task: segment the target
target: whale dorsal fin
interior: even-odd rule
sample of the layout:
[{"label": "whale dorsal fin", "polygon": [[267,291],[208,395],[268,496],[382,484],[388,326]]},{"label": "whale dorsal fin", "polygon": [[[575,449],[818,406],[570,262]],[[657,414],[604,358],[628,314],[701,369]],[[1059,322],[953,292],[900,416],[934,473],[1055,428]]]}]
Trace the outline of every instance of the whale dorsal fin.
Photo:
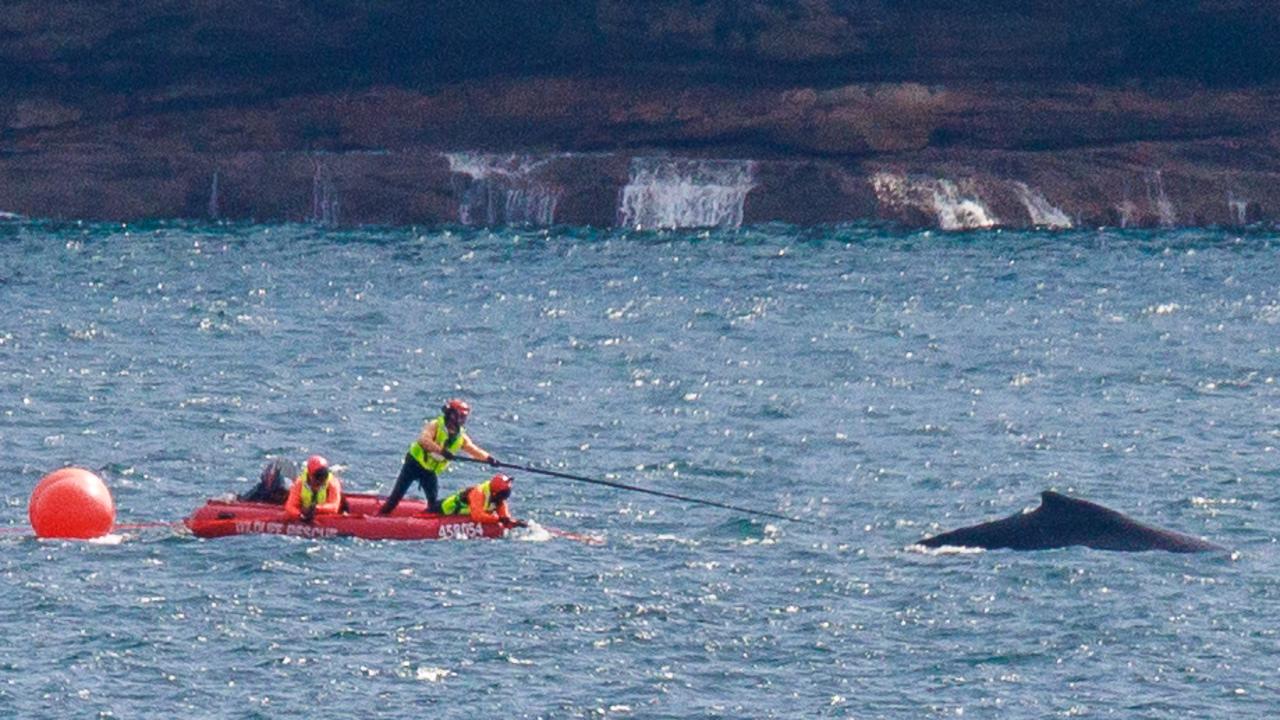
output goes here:
[{"label": "whale dorsal fin", "polygon": [[1041,506],[1047,508],[1056,508],[1069,507],[1075,505],[1079,502],[1063,494],[1050,490],[1046,490],[1041,493]]},{"label": "whale dorsal fin", "polygon": [[1134,521],[1118,512],[1104,506],[1089,501],[1071,497],[1051,490],[1047,490],[1041,493],[1041,507],[1037,509],[1044,516],[1072,522],[1084,522],[1133,523]]}]

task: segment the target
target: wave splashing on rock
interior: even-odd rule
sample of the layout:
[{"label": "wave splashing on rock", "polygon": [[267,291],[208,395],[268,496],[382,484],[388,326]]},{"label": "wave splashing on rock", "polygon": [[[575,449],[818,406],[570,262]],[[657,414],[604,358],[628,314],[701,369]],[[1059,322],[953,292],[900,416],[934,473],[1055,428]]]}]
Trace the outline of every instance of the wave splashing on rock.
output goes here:
[{"label": "wave splashing on rock", "polygon": [[464,175],[472,181],[462,189],[458,209],[458,221],[465,225],[520,225],[549,226],[554,224],[555,213],[562,191],[557,186],[539,180],[537,174],[550,158],[536,158],[526,155],[500,155],[480,153],[460,152],[445,154],[452,172]]},{"label": "wave splashing on rock", "polygon": [[1000,220],[989,210],[973,188],[967,187],[962,190],[955,182],[946,179],[929,177],[910,177],[901,174],[882,172],[874,175],[871,180],[878,202],[889,209],[892,214],[900,214],[904,210],[913,210],[933,218],[942,230],[964,230],[990,228],[1000,224]]},{"label": "wave splashing on rock", "polygon": [[745,196],[755,185],[756,163],[749,160],[720,160],[640,157],[631,161],[629,182],[622,190],[618,214],[618,225],[639,229],[664,229],[710,227],[738,228],[742,225]]},{"label": "wave splashing on rock", "polygon": [[1065,212],[1051,204],[1043,195],[1023,182],[1012,182],[1015,192],[1027,211],[1032,226],[1056,229],[1069,229],[1073,227],[1071,219]]}]

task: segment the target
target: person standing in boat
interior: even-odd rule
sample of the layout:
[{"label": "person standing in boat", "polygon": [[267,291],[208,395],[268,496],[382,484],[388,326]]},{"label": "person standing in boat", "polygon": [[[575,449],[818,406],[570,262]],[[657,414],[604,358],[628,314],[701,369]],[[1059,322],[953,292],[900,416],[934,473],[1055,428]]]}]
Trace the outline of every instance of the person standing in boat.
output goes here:
[{"label": "person standing in boat", "polygon": [[328,461],[319,455],[314,455],[307,459],[305,470],[296,478],[285,504],[285,513],[287,518],[293,520],[300,519],[309,523],[318,515],[330,515],[339,513],[342,506],[342,491],[340,479],[331,472]]},{"label": "person standing in boat", "polygon": [[379,510],[379,515],[389,515],[397,506],[412,483],[416,481],[425,492],[429,512],[439,512],[438,492],[439,476],[459,452],[495,466],[499,463],[493,455],[475,444],[463,429],[470,412],[470,406],[461,399],[451,399],[442,408],[441,415],[427,422],[406,454],[395,485],[389,497]]},{"label": "person standing in boat", "polygon": [[510,496],[512,487],[512,477],[499,473],[486,482],[465,489],[451,495],[441,502],[441,515],[469,515],[473,521],[481,523],[501,523],[505,528],[518,527],[528,527],[526,522],[512,518],[509,512],[507,501]]}]

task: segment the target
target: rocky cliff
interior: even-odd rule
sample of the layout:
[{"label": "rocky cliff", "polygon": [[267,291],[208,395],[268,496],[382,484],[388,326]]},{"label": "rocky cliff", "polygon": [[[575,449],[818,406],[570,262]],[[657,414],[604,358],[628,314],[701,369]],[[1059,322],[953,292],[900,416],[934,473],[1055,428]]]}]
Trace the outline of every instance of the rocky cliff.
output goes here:
[{"label": "rocky cliff", "polygon": [[876,219],[955,229],[1004,226],[1252,224],[1280,220],[1280,42],[1280,3],[1237,0],[1076,2],[824,0],[657,0],[410,2],[166,0],[40,2],[20,0],[0,6],[0,210],[31,216],[112,219],[179,217],[394,224],[442,222],[686,226],[777,221],[805,223]]}]

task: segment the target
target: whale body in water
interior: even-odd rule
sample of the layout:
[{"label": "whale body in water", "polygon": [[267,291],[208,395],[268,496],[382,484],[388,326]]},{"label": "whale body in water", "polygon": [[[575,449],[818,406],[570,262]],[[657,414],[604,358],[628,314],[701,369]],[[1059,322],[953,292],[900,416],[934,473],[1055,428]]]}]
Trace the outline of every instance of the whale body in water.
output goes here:
[{"label": "whale body in water", "polygon": [[1084,546],[1100,550],[1131,551],[1160,550],[1183,553],[1220,551],[1224,548],[1197,537],[1144,524],[1103,506],[1050,491],[1041,492],[1041,505],[1033,511],[1020,513],[1006,518],[954,530],[920,540],[919,545],[933,548],[945,546],[978,547],[991,549],[1036,550],[1076,546]]}]

